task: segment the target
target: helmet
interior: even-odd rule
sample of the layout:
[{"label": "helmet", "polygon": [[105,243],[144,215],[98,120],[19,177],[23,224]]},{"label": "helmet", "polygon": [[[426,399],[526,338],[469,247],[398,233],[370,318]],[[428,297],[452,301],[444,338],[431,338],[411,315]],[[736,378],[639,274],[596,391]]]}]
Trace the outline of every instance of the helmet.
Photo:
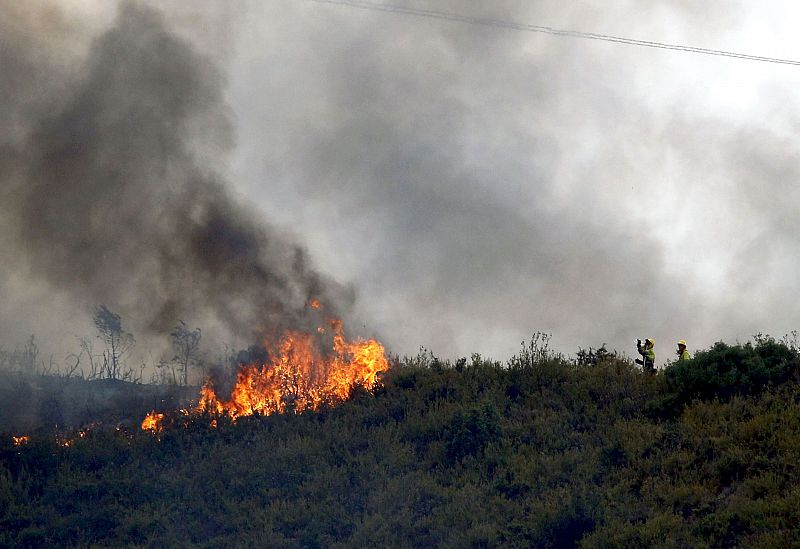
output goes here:
[{"label": "helmet", "polygon": [[651,346],[654,346],[655,344],[655,340],[652,338],[647,338],[646,341],[650,343]]},{"label": "helmet", "polygon": [[686,341],[682,339],[677,342],[678,345],[682,345],[682,346],[686,347]]}]

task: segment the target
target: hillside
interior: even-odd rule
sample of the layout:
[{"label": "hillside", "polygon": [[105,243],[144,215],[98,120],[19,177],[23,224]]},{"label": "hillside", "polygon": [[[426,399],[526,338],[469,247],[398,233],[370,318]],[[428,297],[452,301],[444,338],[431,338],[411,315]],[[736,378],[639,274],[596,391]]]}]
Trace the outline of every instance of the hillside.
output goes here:
[{"label": "hillside", "polygon": [[46,426],[58,426],[68,430],[75,430],[90,424],[116,425],[132,428],[138,425],[144,414],[157,407],[178,407],[184,402],[197,394],[199,387],[186,387],[170,385],[151,385],[134,383],[118,379],[103,379],[87,380],[77,377],[63,377],[56,375],[38,375],[0,369],[0,432],[23,433],[30,432]]},{"label": "hillside", "polygon": [[214,429],[203,415],[158,434],[97,429],[65,448],[44,431],[17,448],[7,436],[0,437],[0,546],[82,545],[176,547],[191,543],[203,546],[360,547],[605,547],[620,546],[677,547],[788,546],[800,544],[800,389],[800,356],[794,346],[759,336],[754,343],[732,346],[721,343],[653,376],[643,374],[625,359],[589,352],[572,362],[532,343],[503,366],[474,355],[471,360],[442,361],[427,353],[397,362],[375,395],[362,392],[338,407],[307,413],[242,418],[235,425],[220,419]]}]

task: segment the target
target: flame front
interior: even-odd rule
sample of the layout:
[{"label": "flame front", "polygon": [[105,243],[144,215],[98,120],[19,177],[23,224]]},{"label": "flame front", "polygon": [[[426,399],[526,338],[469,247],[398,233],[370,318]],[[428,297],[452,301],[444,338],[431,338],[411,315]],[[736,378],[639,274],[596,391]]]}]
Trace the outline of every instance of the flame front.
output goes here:
[{"label": "flame front", "polygon": [[236,382],[229,399],[223,400],[219,398],[210,379],[205,383],[202,389],[197,411],[228,416],[234,420],[240,417],[256,414],[268,415],[290,411],[299,412],[318,409],[323,405],[335,405],[348,399],[354,389],[361,388],[372,391],[378,383],[377,375],[389,368],[383,346],[375,340],[349,342],[344,338],[341,321],[332,321],[333,337],[333,351],[330,356],[323,356],[317,349],[313,335],[299,332],[288,332],[271,352],[272,359],[268,363],[243,366],[238,372]]},{"label": "flame front", "polygon": [[160,432],[163,428],[163,422],[165,418],[165,414],[161,413],[158,413],[154,410],[147,415],[144,419],[141,424],[141,430],[148,430],[154,433]]}]

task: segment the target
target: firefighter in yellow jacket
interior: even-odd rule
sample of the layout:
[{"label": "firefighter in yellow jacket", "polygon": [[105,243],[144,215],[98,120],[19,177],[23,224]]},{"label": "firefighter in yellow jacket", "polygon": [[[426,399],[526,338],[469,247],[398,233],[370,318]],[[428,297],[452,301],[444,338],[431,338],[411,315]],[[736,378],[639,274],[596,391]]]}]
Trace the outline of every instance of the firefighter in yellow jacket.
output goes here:
[{"label": "firefighter in yellow jacket", "polygon": [[678,356],[678,362],[692,359],[691,358],[691,354],[687,351],[687,345],[685,340],[679,340],[677,344],[677,348],[676,353]]},{"label": "firefighter in yellow jacket", "polygon": [[636,359],[636,363],[643,366],[643,371],[650,373],[655,373],[655,355],[654,346],[655,342],[653,338],[648,338],[643,342],[637,339],[637,351],[643,357],[640,359]]}]

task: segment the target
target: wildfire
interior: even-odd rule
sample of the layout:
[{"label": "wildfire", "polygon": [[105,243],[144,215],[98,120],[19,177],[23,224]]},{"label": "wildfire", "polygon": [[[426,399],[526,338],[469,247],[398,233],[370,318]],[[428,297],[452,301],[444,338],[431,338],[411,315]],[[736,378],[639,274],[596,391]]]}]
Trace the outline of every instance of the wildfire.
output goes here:
[{"label": "wildfire", "polygon": [[11,436],[14,446],[20,446],[24,444],[27,444],[30,440],[30,436],[26,435],[23,435],[18,437],[16,436]]},{"label": "wildfire", "polygon": [[333,405],[347,400],[355,388],[361,388],[371,391],[376,387],[378,374],[389,369],[383,346],[375,340],[350,342],[345,339],[341,322],[332,320],[333,340],[333,354],[324,357],[317,348],[313,335],[299,332],[288,332],[278,343],[268,363],[247,365],[241,368],[229,399],[223,400],[219,398],[211,381],[206,381],[201,391],[201,396],[197,411],[229,416],[233,419],[258,413],[265,415],[290,411],[299,412],[319,409],[323,404]]},{"label": "wildfire", "polygon": [[84,427],[77,432],[76,436],[71,437],[61,436],[57,437],[57,442],[60,446],[65,447],[70,447],[74,445],[77,440],[84,438],[88,436],[90,432],[99,426],[99,423],[94,422],[89,425]]},{"label": "wildfire", "polygon": [[158,413],[154,410],[145,417],[141,424],[141,430],[149,430],[155,433],[160,432],[163,428],[163,421],[165,418],[165,414],[161,413]]},{"label": "wildfire", "polygon": [[[266,362],[242,366],[238,371],[235,384],[228,399],[220,398],[211,379],[203,384],[198,406],[190,411],[183,410],[184,415],[209,414],[228,417],[233,421],[245,416],[316,410],[325,405],[335,405],[349,399],[354,389],[374,390],[378,384],[378,374],[389,369],[389,364],[383,346],[376,340],[349,341],[345,338],[341,321],[329,321],[332,336],[332,350],[328,354],[319,350],[320,339],[316,333],[288,332],[274,345],[265,344],[270,358]],[[163,428],[166,414],[153,411],[142,421],[141,428],[158,434]],[[310,305],[318,309],[321,305],[314,299]],[[318,334],[325,335],[327,330],[319,327]],[[212,419],[211,427],[217,427],[217,419]]]}]

